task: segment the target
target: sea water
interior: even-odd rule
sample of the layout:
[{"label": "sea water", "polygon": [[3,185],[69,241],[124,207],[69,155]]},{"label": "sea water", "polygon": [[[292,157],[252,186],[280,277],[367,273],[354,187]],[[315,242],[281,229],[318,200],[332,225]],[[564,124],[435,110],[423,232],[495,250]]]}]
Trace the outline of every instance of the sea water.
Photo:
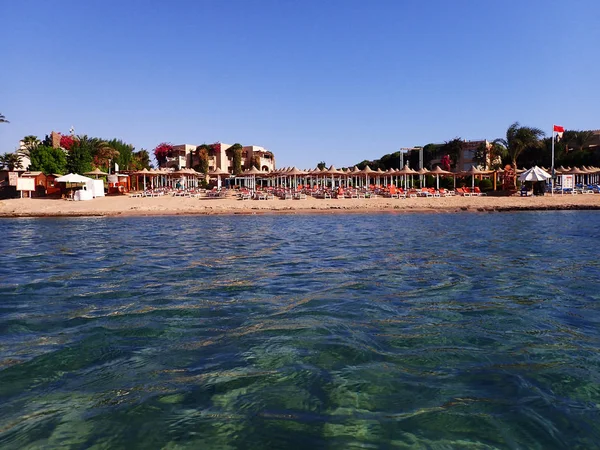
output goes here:
[{"label": "sea water", "polygon": [[152,448],[183,449],[428,448],[587,449],[600,447],[600,214],[596,212],[523,212],[501,213],[146,217],[0,220],[0,448]]}]

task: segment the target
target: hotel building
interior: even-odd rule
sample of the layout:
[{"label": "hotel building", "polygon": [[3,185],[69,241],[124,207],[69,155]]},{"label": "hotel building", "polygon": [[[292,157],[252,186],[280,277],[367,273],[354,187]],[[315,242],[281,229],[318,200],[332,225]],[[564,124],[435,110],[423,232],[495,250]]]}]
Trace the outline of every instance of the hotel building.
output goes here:
[{"label": "hotel building", "polygon": [[[264,172],[272,172],[275,168],[275,159],[273,153],[260,146],[242,146],[242,169],[245,170],[255,166],[260,170]],[[172,155],[168,157],[164,167],[171,168],[192,168],[200,162],[196,152],[198,146],[189,144],[181,144],[179,145],[174,145]],[[209,146],[208,154],[209,156],[209,172],[218,169],[233,173],[233,151],[231,150],[232,144],[216,143]]]}]

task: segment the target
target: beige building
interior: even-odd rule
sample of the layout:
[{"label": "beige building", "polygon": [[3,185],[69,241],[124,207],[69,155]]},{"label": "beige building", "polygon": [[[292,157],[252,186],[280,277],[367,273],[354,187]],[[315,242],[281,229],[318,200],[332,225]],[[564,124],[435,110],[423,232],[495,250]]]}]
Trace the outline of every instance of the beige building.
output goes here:
[{"label": "beige building", "polygon": [[[260,170],[264,172],[272,172],[275,168],[275,159],[273,153],[260,146],[244,146],[242,149],[242,170],[248,169],[254,165]],[[189,144],[174,145],[172,156],[168,157],[165,166],[169,168],[192,168],[198,164],[199,160],[196,152],[197,146]],[[216,143],[209,146],[209,171],[220,169],[233,173],[233,153],[230,149],[233,144]]]},{"label": "beige building", "polygon": [[492,147],[492,143],[486,140],[480,140],[468,141],[464,140],[462,144],[462,150],[460,153],[458,161],[456,166],[457,170],[462,171],[466,171],[470,170],[471,166],[478,167],[479,163],[474,160],[478,149],[481,145],[485,145],[488,151],[487,154],[487,160],[485,166],[481,169],[487,169],[490,165],[489,157],[490,159],[489,151]]}]

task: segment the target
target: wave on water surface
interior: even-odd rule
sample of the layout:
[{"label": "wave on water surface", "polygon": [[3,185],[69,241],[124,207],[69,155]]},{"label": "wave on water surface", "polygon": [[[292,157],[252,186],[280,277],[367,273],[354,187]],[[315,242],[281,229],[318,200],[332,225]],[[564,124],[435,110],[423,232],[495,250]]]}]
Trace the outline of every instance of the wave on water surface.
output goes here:
[{"label": "wave on water surface", "polygon": [[595,448],[600,440],[600,352],[600,265],[598,257],[597,211],[488,214],[467,214],[142,217],[72,219],[0,220],[0,231],[5,239],[0,264],[0,448],[8,448],[390,448]]}]

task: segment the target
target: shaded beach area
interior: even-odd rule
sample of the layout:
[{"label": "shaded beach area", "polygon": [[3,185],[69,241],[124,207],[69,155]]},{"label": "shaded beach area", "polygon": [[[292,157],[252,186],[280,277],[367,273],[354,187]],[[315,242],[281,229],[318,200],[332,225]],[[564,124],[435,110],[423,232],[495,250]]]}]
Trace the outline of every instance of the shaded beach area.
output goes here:
[{"label": "shaded beach area", "polygon": [[600,209],[600,194],[588,195],[563,195],[532,197],[465,197],[457,196],[437,198],[415,198],[399,199],[378,197],[363,199],[319,199],[310,197],[300,200],[281,200],[276,198],[267,200],[240,200],[234,197],[216,198],[191,198],[166,196],[156,197],[139,197],[119,196],[103,197],[88,201],[77,202],[53,199],[13,199],[0,201],[0,217],[48,217],[182,215],[250,214],[305,213],[366,213],[389,212],[432,212],[485,211],[552,210],[591,210]]}]

